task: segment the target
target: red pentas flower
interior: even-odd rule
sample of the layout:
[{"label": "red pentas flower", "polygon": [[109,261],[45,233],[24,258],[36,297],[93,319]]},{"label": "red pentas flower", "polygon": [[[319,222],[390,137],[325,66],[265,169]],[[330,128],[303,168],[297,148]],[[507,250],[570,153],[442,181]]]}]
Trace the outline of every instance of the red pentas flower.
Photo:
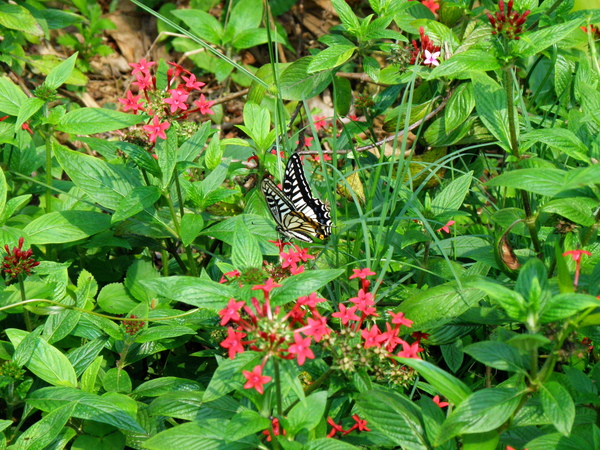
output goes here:
[{"label": "red pentas flower", "polygon": [[148,132],[150,142],[155,142],[157,137],[159,137],[162,139],[168,139],[164,131],[170,127],[170,122],[160,122],[157,116],[154,116],[151,124],[145,125],[143,127],[144,130]]},{"label": "red pentas flower", "polygon": [[310,347],[312,338],[308,337],[303,338],[298,331],[294,335],[294,344],[291,344],[288,348],[289,353],[296,356],[299,365],[303,365],[306,359],[314,359],[314,354]]},{"label": "red pentas flower", "polygon": [[258,365],[251,371],[243,371],[243,376],[248,380],[244,386],[245,389],[249,389],[253,388],[262,395],[264,392],[264,384],[268,383],[272,379],[271,377],[262,375],[263,366]]},{"label": "red pentas flower", "polygon": [[315,116],[313,118],[315,129],[318,131],[322,129],[325,129],[328,125],[328,124],[325,117],[323,116]]},{"label": "red pentas flower", "polygon": [[367,426],[367,421],[362,419],[356,414],[355,413],[352,417],[352,418],[356,423],[349,429],[343,432],[344,435],[348,434],[354,430],[363,431],[371,431]]},{"label": "red pentas flower", "polygon": [[503,0],[499,0],[499,10],[494,15],[487,13],[488,18],[493,29],[492,34],[497,35],[502,35],[509,39],[516,40],[520,39],[520,35],[523,31],[523,26],[530,11],[528,10],[521,14],[513,10],[514,0],[509,0],[509,1],[505,12],[505,5]]},{"label": "red pentas flower", "polygon": [[211,115],[215,113],[209,108],[211,108],[215,102],[206,100],[204,94],[201,94],[200,99],[194,102],[201,114],[207,114]]},{"label": "red pentas flower", "polygon": [[245,302],[243,301],[236,302],[234,298],[231,298],[226,308],[218,312],[221,317],[220,325],[223,326],[229,322],[230,320],[239,321],[240,319],[239,311],[245,306]]},{"label": "red pentas flower", "polygon": [[243,353],[245,349],[243,345],[242,339],[248,335],[240,331],[237,331],[230,327],[228,329],[228,334],[227,338],[220,343],[221,347],[228,349],[228,354],[230,359],[234,359],[237,353]]},{"label": "red pentas flower", "polygon": [[404,341],[400,343],[402,344],[403,350],[399,352],[397,356],[406,358],[417,359],[422,359],[418,355],[418,353],[422,352],[424,349],[419,347],[419,342],[415,342],[411,345]]},{"label": "red pentas flower", "polygon": [[329,438],[333,437],[338,432],[344,433],[345,429],[344,431],[342,424],[336,424],[332,418],[328,416],[327,422],[331,427],[332,425],[332,429],[330,432],[327,436]]},{"label": "red pentas flower", "polygon": [[440,5],[435,1],[437,0],[422,0],[422,2],[421,3],[429,9],[431,10],[431,12],[435,14],[440,7]]},{"label": "red pentas flower", "polygon": [[592,254],[588,251],[577,249],[579,250],[574,250],[568,251],[563,253],[563,257],[570,255],[572,259],[576,264],[575,276],[574,281],[574,286],[577,287],[580,273],[581,265],[581,259],[583,255],[590,256]]},{"label": "red pentas flower", "polygon": [[142,58],[139,63],[129,63],[129,65],[134,68],[133,69],[131,75],[135,75],[138,73],[145,75],[149,74],[149,69],[156,63],[151,61],[147,62],[145,58]]},{"label": "red pentas flower", "polygon": [[187,110],[189,106],[185,103],[189,96],[187,92],[176,89],[172,89],[168,92],[171,94],[171,98],[165,98],[163,103],[170,105],[170,112],[174,113],[179,110]]},{"label": "red pentas flower", "polygon": [[438,232],[443,231],[446,233],[450,233],[450,227],[455,224],[455,221],[453,220],[449,220],[446,224],[438,229],[437,230]]},{"label": "red pentas flower", "polygon": [[440,399],[439,395],[437,395],[432,398],[433,402],[441,408],[445,407],[449,405],[449,403],[444,401],[440,401]]},{"label": "red pentas flower", "polygon": [[3,271],[13,278],[16,278],[19,274],[31,275],[33,267],[38,266],[40,263],[32,258],[33,251],[31,249],[24,251],[22,249],[24,242],[24,238],[20,237],[18,241],[18,246],[13,248],[11,252],[7,244],[4,247],[8,255],[4,256]]},{"label": "red pentas flower", "polygon": [[126,112],[129,110],[133,110],[134,114],[137,114],[137,111],[144,110],[143,103],[140,103],[141,95],[134,96],[129,89],[126,94],[126,98],[119,98],[118,101],[124,105],[123,111]]}]

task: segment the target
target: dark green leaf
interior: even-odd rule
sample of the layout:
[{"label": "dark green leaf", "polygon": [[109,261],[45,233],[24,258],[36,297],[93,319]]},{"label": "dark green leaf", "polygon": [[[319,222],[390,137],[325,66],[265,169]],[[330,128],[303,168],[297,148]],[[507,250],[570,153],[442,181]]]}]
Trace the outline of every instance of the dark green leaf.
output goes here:
[{"label": "dark green leaf", "polygon": [[73,134],[94,134],[126,128],[140,123],[148,118],[145,116],[125,113],[102,108],[81,108],[70,111],[61,118],[56,126],[57,130]]},{"label": "dark green leaf", "polygon": [[173,300],[199,307],[206,308],[216,311],[223,309],[227,303],[235,294],[234,290],[228,286],[213,281],[201,279],[195,277],[177,276],[161,278],[143,281],[142,284],[157,292],[157,294]]},{"label": "dark green leaf", "polygon": [[292,276],[282,281],[282,287],[276,289],[272,292],[271,301],[272,305],[276,306],[283,305],[296,300],[300,297],[309,295],[322,287],[329,282],[337,278],[343,273],[343,269],[325,269],[323,270],[313,270]]},{"label": "dark green leaf", "polygon": [[92,211],[82,211],[70,210],[72,211],[51,212],[43,215],[32,221],[25,227],[24,231],[29,237],[32,244],[66,243],[83,239],[99,233],[110,228],[110,216],[100,213]]},{"label": "dark green leaf", "polygon": [[133,417],[126,412],[112,401],[96,395],[78,390],[74,388],[43,388],[31,393],[27,399],[27,403],[43,411],[52,411],[59,407],[71,402],[77,402],[77,406],[72,416],[82,419],[91,420],[112,425],[118,428],[135,432],[145,433],[144,429],[135,421]]},{"label": "dark green leaf", "polygon": [[527,356],[522,354],[515,348],[503,342],[491,341],[482,341],[469,345],[462,350],[484,365],[497,369],[514,372],[524,373],[529,367]]},{"label": "dark green leaf", "polygon": [[575,405],[568,391],[556,381],[551,381],[544,384],[540,392],[540,397],[544,412],[559,432],[565,436],[569,436],[575,419]]}]

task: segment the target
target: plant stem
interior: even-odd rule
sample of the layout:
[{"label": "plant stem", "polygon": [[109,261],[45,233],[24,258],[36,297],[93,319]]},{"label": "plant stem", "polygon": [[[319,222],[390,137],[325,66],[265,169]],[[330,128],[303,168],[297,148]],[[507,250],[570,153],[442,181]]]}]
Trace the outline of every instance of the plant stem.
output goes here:
[{"label": "plant stem", "polygon": [[[24,280],[22,274],[18,274],[18,282],[20,293],[22,303],[26,301],[26,294],[24,284]],[[28,310],[24,308],[23,311],[26,328],[28,332],[32,332],[33,328],[32,322],[30,314]]]},{"label": "plant stem", "polygon": [[585,247],[593,236],[597,231],[600,226],[600,208],[598,208],[594,217],[595,221],[595,223],[589,227],[589,228],[581,241],[581,247]]},{"label": "plant stem", "polygon": [[[518,146],[514,99],[514,86],[511,68],[508,67],[504,69],[507,98],[507,104],[510,145],[512,154],[517,161],[520,159]],[[542,255],[540,243],[536,227],[536,218],[532,211],[531,204],[527,192],[518,188],[520,194],[526,216],[525,222],[528,228],[536,254],[540,259]]]},{"label": "plant stem", "polygon": [[275,358],[273,359],[274,365],[274,378],[276,389],[276,393],[277,415],[281,418],[283,414],[282,399],[281,387],[280,370],[279,361]]}]

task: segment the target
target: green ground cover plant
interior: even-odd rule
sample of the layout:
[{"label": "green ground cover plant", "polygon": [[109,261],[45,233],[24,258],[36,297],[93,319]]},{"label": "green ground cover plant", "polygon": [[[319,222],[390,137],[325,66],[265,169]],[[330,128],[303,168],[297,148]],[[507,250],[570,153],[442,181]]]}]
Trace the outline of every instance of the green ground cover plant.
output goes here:
[{"label": "green ground cover plant", "polygon": [[[111,25],[90,1],[47,8],[40,2],[0,3],[0,49],[0,232],[5,283],[0,289],[0,448],[19,449],[394,449],[599,449],[600,238],[600,68],[597,51],[599,9],[584,9],[570,1],[373,0],[365,2],[330,1],[337,23],[312,47],[283,63],[280,52],[297,51],[281,25],[295,2],[239,2],[193,2],[186,8],[133,1],[139,14],[157,15],[162,28],[180,33],[167,45],[192,55],[186,63],[147,57],[131,64],[130,83],[117,103],[100,108],[82,106],[66,93],[85,90],[90,59],[107,52],[99,33]],[[61,39],[61,44],[78,51],[60,62],[29,55],[29,43],[54,39],[51,31],[71,26],[91,40]],[[246,87],[240,123],[225,133],[229,97],[214,95],[215,85]],[[265,64],[240,62],[249,49],[269,56]],[[331,96],[331,115],[312,105],[311,99]],[[267,205],[263,191],[270,189],[280,206]],[[35,89],[28,89],[23,76],[36,76]]]}]

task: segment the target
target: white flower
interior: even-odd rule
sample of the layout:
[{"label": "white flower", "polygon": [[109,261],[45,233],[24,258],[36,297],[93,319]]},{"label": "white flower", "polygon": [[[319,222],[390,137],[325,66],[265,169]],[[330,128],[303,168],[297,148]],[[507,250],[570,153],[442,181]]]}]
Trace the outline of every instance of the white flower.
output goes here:
[{"label": "white flower", "polygon": [[426,60],[425,58],[424,64],[427,65],[437,66],[441,63],[436,59],[439,58],[441,52],[439,51],[432,53],[427,50],[425,50],[425,54]]}]

